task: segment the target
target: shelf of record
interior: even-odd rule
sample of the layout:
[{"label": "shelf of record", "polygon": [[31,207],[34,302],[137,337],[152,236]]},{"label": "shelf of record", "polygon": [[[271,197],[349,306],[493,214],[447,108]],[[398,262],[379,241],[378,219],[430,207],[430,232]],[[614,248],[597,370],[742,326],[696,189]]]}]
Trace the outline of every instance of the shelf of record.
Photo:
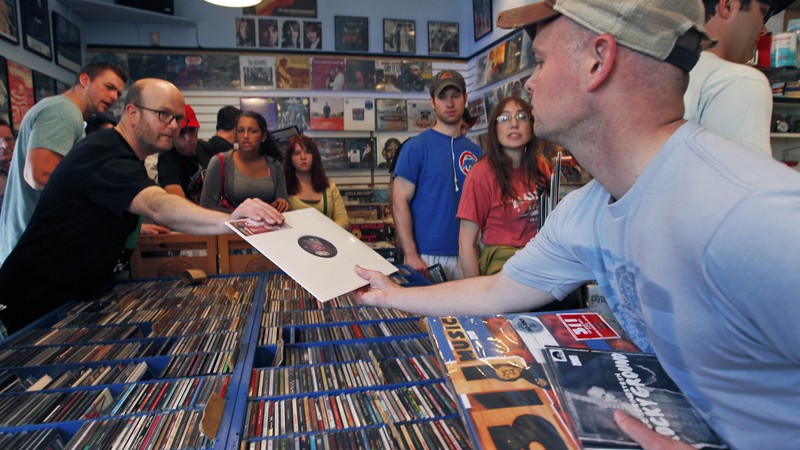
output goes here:
[{"label": "shelf of record", "polygon": [[[129,280],[118,283],[108,294],[93,302],[70,302],[0,343],[0,448],[180,448],[213,449],[318,448],[364,449],[391,448],[467,448],[471,445],[454,392],[438,360],[431,340],[418,318],[397,310],[356,305],[350,296],[342,296],[322,304],[283,272],[211,276],[198,285],[185,285],[178,279]],[[404,285],[429,284],[422,276],[401,265],[394,279]]]}]

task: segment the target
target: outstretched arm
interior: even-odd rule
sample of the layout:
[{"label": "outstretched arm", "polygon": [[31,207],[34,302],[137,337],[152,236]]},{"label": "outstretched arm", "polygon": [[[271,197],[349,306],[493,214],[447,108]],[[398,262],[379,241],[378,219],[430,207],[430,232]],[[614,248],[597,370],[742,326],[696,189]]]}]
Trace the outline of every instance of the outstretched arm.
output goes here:
[{"label": "outstretched arm", "polygon": [[183,198],[169,194],[163,189],[157,186],[151,186],[144,189],[135,196],[128,209],[130,212],[148,217],[155,222],[176,230],[190,234],[203,235],[221,234],[231,232],[225,224],[226,221],[243,218],[250,218],[256,220],[263,220],[269,224],[283,223],[283,216],[272,206],[258,199],[248,199],[229,215],[224,213],[203,208]]},{"label": "outstretched arm", "polygon": [[493,314],[525,311],[540,307],[555,299],[550,294],[517,282],[503,272],[490,276],[471,278],[428,286],[403,288],[381,273],[356,266],[356,273],[371,283],[356,291],[355,298],[360,303],[372,306],[396,308],[416,314],[427,315],[472,315]]}]

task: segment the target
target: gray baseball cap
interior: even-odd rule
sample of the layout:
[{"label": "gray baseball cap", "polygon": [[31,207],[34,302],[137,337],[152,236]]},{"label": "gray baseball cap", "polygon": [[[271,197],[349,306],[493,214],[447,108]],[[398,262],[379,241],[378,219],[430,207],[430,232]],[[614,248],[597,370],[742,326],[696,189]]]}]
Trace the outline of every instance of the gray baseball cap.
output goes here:
[{"label": "gray baseball cap", "polygon": [[706,33],[704,25],[704,6],[700,0],[544,0],[540,2],[504,11],[498,17],[498,28],[513,28],[524,27],[530,30],[536,24],[556,17],[560,14],[597,33],[612,35],[620,45],[645,54],[658,60],[668,62],[688,72],[696,63],[702,50],[717,44]]}]

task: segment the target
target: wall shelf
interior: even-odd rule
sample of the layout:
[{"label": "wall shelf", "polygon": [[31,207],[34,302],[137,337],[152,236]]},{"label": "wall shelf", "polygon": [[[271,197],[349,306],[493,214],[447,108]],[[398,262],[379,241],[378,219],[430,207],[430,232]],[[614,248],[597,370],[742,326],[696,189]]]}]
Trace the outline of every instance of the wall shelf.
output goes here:
[{"label": "wall shelf", "polygon": [[85,20],[93,21],[116,22],[144,22],[152,24],[195,26],[195,22],[190,19],[159,13],[149,11],[95,0],[61,0],[61,3],[65,5],[71,13]]}]

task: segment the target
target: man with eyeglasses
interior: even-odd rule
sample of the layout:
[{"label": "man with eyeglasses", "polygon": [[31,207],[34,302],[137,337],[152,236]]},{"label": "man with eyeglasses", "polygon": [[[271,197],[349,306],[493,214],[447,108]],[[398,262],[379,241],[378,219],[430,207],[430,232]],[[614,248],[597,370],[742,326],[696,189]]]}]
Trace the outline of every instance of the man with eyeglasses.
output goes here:
[{"label": "man with eyeglasses", "polygon": [[15,150],[16,154],[9,173],[8,185],[0,218],[0,264],[1,266],[16,244],[27,225],[51,173],[77,142],[85,136],[84,121],[92,115],[105,113],[119,98],[127,81],[127,75],[119,66],[109,63],[93,63],[82,67],[74,85],[63,94],[43,99],[26,113],[21,123]]},{"label": "man with eyeglasses", "polygon": [[684,97],[685,111],[684,118],[710,129],[757,152],[772,156],[770,137],[772,106],[772,90],[769,82],[762,72],[745,64],[751,59],[758,39],[765,30],[764,25],[769,18],[785,9],[794,0],[704,0],[707,35],[719,42],[715,46],[702,52],[700,59],[690,73],[690,82]]},{"label": "man with eyeglasses", "polygon": [[259,219],[271,224],[282,222],[283,216],[271,206],[257,199],[248,199],[230,214],[205,209],[181,197],[169,194],[148,177],[143,162],[147,155],[166,152],[174,145],[184,113],[184,98],[173,84],[161,79],[142,79],[132,85],[127,95],[125,108],[119,123],[114,129],[98,131],[77,144],[53,172],[27,228],[0,271],[0,299],[9,307],[0,314],[11,333],[69,300],[88,300],[100,293],[124,264],[120,259],[127,238],[136,231],[140,216],[184,233],[210,235],[230,232],[224,221],[241,218]]},{"label": "man with eyeglasses", "polygon": [[442,70],[433,79],[430,90],[432,106],[437,120],[433,127],[406,142],[398,157],[393,180],[393,212],[398,244],[404,254],[404,263],[423,273],[427,273],[427,267],[437,264],[441,264],[449,280],[462,278],[458,257],[458,243],[459,223],[456,214],[464,181],[468,172],[483,153],[481,148],[461,134],[461,126],[467,100],[465,80],[459,72],[452,70]]}]

